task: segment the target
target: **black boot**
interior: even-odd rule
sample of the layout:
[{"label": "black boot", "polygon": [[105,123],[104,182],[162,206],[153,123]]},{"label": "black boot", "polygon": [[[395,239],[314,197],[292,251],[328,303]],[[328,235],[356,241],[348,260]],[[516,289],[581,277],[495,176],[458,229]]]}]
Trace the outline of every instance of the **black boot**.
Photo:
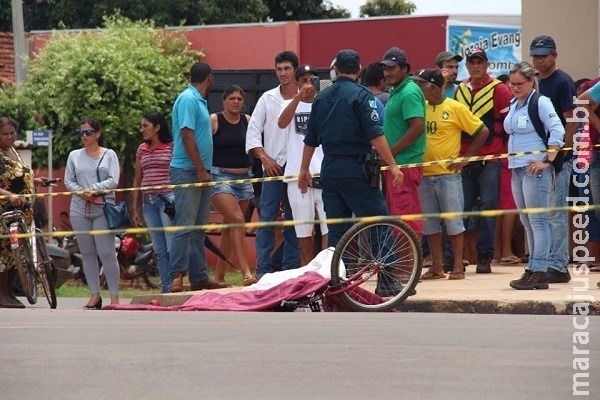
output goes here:
[{"label": "black boot", "polygon": [[549,289],[546,273],[539,271],[533,272],[529,270],[525,270],[525,271],[521,278],[510,282],[510,286],[515,289],[520,290]]}]

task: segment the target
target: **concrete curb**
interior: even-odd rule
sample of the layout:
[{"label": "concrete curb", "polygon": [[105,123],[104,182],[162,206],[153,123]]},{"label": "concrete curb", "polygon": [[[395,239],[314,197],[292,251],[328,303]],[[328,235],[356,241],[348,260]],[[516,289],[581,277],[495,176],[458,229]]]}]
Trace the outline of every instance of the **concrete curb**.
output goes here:
[{"label": "concrete curb", "polygon": [[[512,301],[490,300],[412,299],[408,299],[398,308],[399,312],[453,313],[492,314],[519,314],[542,315],[573,315],[573,301],[534,301],[524,300]],[[192,291],[172,294],[141,295],[133,298],[130,304],[149,304],[155,299],[161,306],[168,306],[181,305],[195,295]],[[600,302],[590,303],[588,315],[593,316],[600,315]]]},{"label": "concrete curb", "polygon": [[[545,315],[573,315],[573,304],[576,302],[544,301],[509,301],[487,300],[425,300],[409,299],[400,306],[398,311],[403,312],[423,312],[446,313],[464,313],[487,314],[522,314]],[[589,315],[600,315],[600,302],[590,303]]]}]

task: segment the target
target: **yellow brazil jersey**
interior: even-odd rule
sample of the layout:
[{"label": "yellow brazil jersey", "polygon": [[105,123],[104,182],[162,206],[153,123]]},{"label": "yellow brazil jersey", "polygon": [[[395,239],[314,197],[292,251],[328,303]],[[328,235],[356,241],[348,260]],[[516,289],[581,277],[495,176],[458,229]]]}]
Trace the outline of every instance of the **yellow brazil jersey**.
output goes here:
[{"label": "yellow brazil jersey", "polygon": [[[456,158],[459,154],[461,141],[461,134],[463,131],[474,137],[484,126],[483,122],[477,117],[464,105],[453,99],[446,98],[441,104],[433,106],[427,103],[426,118],[426,144],[424,156],[424,162]],[[448,169],[448,164],[439,164],[424,167],[423,172],[424,176],[447,174],[455,172]]]}]

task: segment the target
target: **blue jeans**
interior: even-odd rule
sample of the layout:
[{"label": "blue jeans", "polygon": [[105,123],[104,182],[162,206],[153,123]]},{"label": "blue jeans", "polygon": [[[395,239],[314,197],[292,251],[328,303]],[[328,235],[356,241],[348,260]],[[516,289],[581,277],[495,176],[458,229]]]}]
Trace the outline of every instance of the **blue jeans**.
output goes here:
[{"label": "blue jeans", "polygon": [[[363,178],[321,178],[320,181],[323,188],[322,197],[327,218],[351,218],[353,213],[358,217],[371,216],[385,216],[389,215],[388,208],[381,190],[370,187],[369,183]],[[345,232],[349,229],[352,224],[348,223],[336,223],[328,226],[329,230],[328,235],[328,245],[335,247]]]},{"label": "blue jeans", "polygon": [[[548,259],[548,266],[561,272],[567,272],[569,256],[568,250],[569,236],[569,225],[568,211],[553,211],[549,213],[549,219],[551,231],[551,239],[552,237],[550,252]],[[554,187],[551,192],[550,201],[550,207],[567,207],[567,196],[569,196],[569,186],[573,168],[572,161],[565,160],[562,171],[556,175],[554,182]]]},{"label": "blue jeans", "polygon": [[[478,163],[471,163],[464,167],[461,174],[464,197],[464,211],[468,212],[472,211],[478,196],[480,210],[496,210],[498,206],[500,187],[500,177],[502,164],[499,162],[487,162],[484,164]],[[496,224],[496,217],[479,217],[479,222],[478,237],[476,247],[479,255],[485,255],[492,258],[494,254],[494,244]],[[467,219],[465,219],[465,228],[467,225]]]},{"label": "blue jeans", "polygon": [[[259,218],[261,222],[274,222],[279,214],[281,201],[284,201],[284,216],[285,220],[293,220],[292,214],[287,197],[287,184],[282,181],[276,181],[272,182],[263,182],[259,208]],[[257,257],[256,273],[258,277],[274,271],[274,261],[271,256],[275,243],[275,233],[273,227],[262,227],[257,229],[255,241],[255,246]],[[294,269],[300,267],[299,250],[297,240],[295,233],[294,227],[283,227],[283,258],[281,266],[283,270]]]},{"label": "blue jeans", "polygon": [[[591,196],[593,200],[595,206],[600,207],[600,148],[594,148],[592,155],[592,162],[590,168],[590,184]],[[600,221],[600,208],[596,208],[595,211],[596,216]]]},{"label": "blue jeans", "polygon": [[[553,169],[551,166],[546,168],[536,175],[532,175],[527,171],[528,167],[523,167],[512,169],[512,174],[511,183],[513,196],[518,209],[531,208],[546,208],[550,203],[550,194],[552,190],[553,178]],[[527,269],[533,272],[546,272],[549,263],[547,263],[550,251],[550,229],[549,218],[546,213],[535,213],[529,214],[521,213],[520,218],[525,230],[530,254]]]},{"label": "blue jeans", "polygon": [[[168,233],[163,230],[150,230],[149,232],[153,247],[157,258],[159,271],[161,279],[161,293],[168,293],[170,288],[169,269],[169,256],[172,240],[173,233]],[[171,220],[164,212],[165,204],[156,194],[143,194],[142,208],[144,219],[148,228],[161,228],[174,225]],[[174,197],[173,193],[163,194],[169,200],[174,201]]]},{"label": "blue jeans", "polygon": [[[174,232],[172,239],[169,266],[169,275],[172,281],[180,272],[188,273],[190,284],[208,280],[208,275],[204,243],[206,236],[206,231],[198,229],[191,229]],[[186,226],[203,225],[208,223],[211,204],[212,188],[201,188],[197,187],[189,188],[175,187],[174,192],[174,199],[177,211],[173,222],[174,226]],[[170,173],[171,181],[173,185],[199,183],[197,171],[170,167]]]}]

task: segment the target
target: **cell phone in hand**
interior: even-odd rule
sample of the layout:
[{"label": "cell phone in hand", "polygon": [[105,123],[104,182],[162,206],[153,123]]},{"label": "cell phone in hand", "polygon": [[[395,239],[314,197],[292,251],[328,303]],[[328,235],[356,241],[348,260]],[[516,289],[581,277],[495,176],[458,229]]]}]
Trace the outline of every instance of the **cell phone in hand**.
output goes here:
[{"label": "cell phone in hand", "polygon": [[314,87],[316,92],[319,92],[320,90],[320,78],[317,76],[312,76],[311,79],[311,83],[313,87]]}]

